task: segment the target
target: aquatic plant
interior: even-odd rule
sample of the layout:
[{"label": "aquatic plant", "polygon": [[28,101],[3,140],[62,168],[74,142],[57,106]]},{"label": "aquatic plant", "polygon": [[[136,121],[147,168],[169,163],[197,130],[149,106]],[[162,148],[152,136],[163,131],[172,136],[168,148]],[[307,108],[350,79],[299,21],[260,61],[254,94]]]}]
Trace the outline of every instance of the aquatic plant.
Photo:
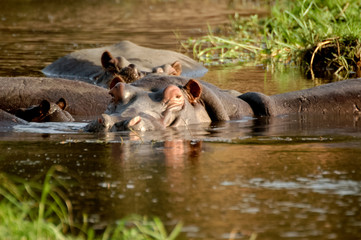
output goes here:
[{"label": "aquatic plant", "polygon": [[[56,170],[61,170],[60,167],[53,167],[46,175],[43,185],[35,180],[29,181],[14,176],[10,177],[2,172],[0,176],[0,196],[2,197],[0,203],[0,239],[69,239],[62,234],[67,232],[73,228],[71,205],[65,197],[64,193],[59,186],[63,183],[60,178],[54,178]],[[52,179],[58,179],[59,181],[51,183]]]},{"label": "aquatic plant", "polygon": [[313,0],[291,1],[280,0],[273,3],[268,17],[260,18],[256,15],[249,17],[242,17],[236,14],[232,17],[230,24],[224,27],[217,37],[209,27],[209,35],[196,39],[189,39],[181,44],[188,49],[192,49],[194,56],[207,64],[240,63],[251,62],[267,64],[273,69],[287,65],[300,66],[306,73],[315,78],[315,73],[323,74],[330,72],[339,76],[348,77],[352,72],[361,75],[361,2],[356,0]]},{"label": "aquatic plant", "polygon": [[65,190],[67,185],[61,176],[68,173],[65,169],[59,166],[53,166],[46,174],[43,179],[38,178],[27,180],[0,172],[0,239],[57,239],[66,240],[74,239],[78,240],[89,239],[124,239],[146,240],[150,239],[159,240],[173,240],[178,236],[182,228],[182,224],[177,224],[170,234],[167,233],[164,225],[159,218],[155,217],[151,219],[144,217],[134,215],[118,221],[114,224],[109,226],[101,233],[97,232],[89,226],[86,221],[86,215],[84,215],[83,223],[76,223],[73,217],[71,201],[67,197]]}]

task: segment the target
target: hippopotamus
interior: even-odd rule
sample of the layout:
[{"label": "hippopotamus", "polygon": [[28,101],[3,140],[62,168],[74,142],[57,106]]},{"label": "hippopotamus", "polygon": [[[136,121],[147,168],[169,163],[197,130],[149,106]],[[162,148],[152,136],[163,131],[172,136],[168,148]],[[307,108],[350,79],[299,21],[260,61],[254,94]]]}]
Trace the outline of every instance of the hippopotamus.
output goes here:
[{"label": "hippopotamus", "polygon": [[176,61],[171,64],[165,64],[161,66],[157,66],[148,71],[140,71],[136,65],[127,61],[124,57],[114,57],[106,50],[101,57],[101,62],[104,72],[95,78],[95,84],[107,88],[109,87],[111,80],[117,77],[123,82],[127,83],[131,83],[147,75],[152,74],[174,75],[177,76],[181,75],[182,71],[182,67],[180,62]]},{"label": "hippopotamus", "polygon": [[4,132],[6,132],[10,130],[13,126],[20,124],[27,124],[28,122],[13,115],[1,109],[0,110],[0,132],[6,131]]},{"label": "hippopotamus", "polygon": [[[101,118],[88,125],[85,130],[89,131],[108,130],[114,131],[121,130],[127,130],[131,127],[135,130],[150,130],[163,129],[170,126],[174,127],[178,126],[208,122],[220,120],[229,120],[231,115],[235,118],[239,117],[239,113],[251,112],[251,108],[246,104],[241,105],[233,102],[234,98],[226,93],[222,95],[222,92],[211,84],[201,86],[197,80],[191,79],[186,82],[186,79],[166,76],[149,75],[131,84],[126,84],[115,78],[111,84],[110,94],[113,98],[107,109]],[[223,104],[228,104],[233,107],[228,113],[218,100],[223,100]],[[184,84],[181,88],[179,84]]]},{"label": "hippopotamus", "polygon": [[[0,109],[12,113],[16,114],[20,117],[24,117],[28,122],[31,118],[30,115],[34,115],[35,111],[39,116],[39,110],[44,113],[48,109],[54,113],[61,113],[61,116],[54,115],[54,120],[61,121],[67,121],[72,120],[72,118],[84,120],[97,116],[104,112],[111,99],[111,97],[106,89],[90,84],[83,82],[57,78],[16,77],[0,77]],[[39,105],[26,110],[23,109],[16,112],[16,110],[23,108],[28,108],[33,105]],[[37,120],[46,121],[52,121],[48,115],[48,118]],[[65,106],[67,114],[64,112]],[[71,118],[68,113],[73,116]]]},{"label": "hippopotamus", "polygon": [[123,66],[129,66],[129,64],[134,64],[140,72],[153,72],[154,68],[161,66],[167,65],[177,62],[181,63],[182,71],[181,75],[196,78],[201,77],[208,71],[204,66],[187,56],[173,51],[154,49],[140,46],[128,41],[122,41],[114,45],[90,49],[79,50],[60,58],[43,69],[42,72],[49,77],[60,77],[70,79],[84,80],[90,83],[96,83],[98,78],[104,73],[104,69],[102,66],[101,57],[103,53],[107,51],[122,60]]},{"label": "hippopotamus", "polygon": [[131,84],[126,84],[116,77],[111,84],[112,88],[109,93],[113,98],[107,109],[98,119],[90,123],[85,127],[85,131],[117,131],[130,129],[143,131],[163,129],[170,127],[186,126],[190,124],[207,123],[214,121],[224,121],[251,117],[274,116],[292,114],[337,114],[341,116],[346,115],[359,114],[361,110],[361,79],[353,79],[327,84],[309,89],[269,96],[256,92],[250,92],[237,95],[233,92],[220,89],[210,83],[182,77],[149,75]]},{"label": "hippopotamus", "polygon": [[50,102],[45,99],[40,102],[40,104],[36,105],[26,108],[20,108],[14,111],[15,116],[20,118],[29,122],[71,122],[75,120],[70,114],[70,113],[65,110],[67,104],[65,98],[60,98],[56,103]]}]

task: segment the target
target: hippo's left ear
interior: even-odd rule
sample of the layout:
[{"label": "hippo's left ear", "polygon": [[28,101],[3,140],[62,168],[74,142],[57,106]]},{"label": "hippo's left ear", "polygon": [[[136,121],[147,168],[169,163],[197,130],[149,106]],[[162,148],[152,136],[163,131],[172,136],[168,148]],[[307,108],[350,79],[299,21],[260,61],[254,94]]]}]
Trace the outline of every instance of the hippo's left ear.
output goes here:
[{"label": "hippo's left ear", "polygon": [[56,103],[62,110],[66,110],[65,109],[67,105],[66,100],[64,98],[60,98]]},{"label": "hippo's left ear", "polygon": [[197,80],[192,79],[191,78],[183,88],[186,90],[188,97],[190,103],[193,104],[197,103],[198,99],[199,100],[202,93],[202,88],[200,84]]}]

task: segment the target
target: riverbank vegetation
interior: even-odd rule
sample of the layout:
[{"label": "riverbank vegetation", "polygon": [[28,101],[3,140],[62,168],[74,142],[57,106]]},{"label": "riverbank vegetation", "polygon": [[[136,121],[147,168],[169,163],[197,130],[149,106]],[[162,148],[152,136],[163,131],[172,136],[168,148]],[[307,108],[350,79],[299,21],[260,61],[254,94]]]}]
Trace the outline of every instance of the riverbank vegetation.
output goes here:
[{"label": "riverbank vegetation", "polygon": [[88,226],[85,214],[82,221],[74,219],[72,205],[66,194],[67,185],[63,179],[66,172],[63,168],[57,166],[50,169],[43,179],[24,180],[24,179],[0,173],[0,239],[20,239],[25,240],[36,239],[40,240],[51,239],[71,240],[100,239],[135,239],[156,240],[160,239],[169,240],[175,239],[179,234],[182,227],[181,224],[176,225],[172,232],[168,234],[164,225],[159,218],[148,219],[144,217],[136,216],[128,217],[118,221],[114,224],[109,226],[102,231],[96,231],[90,226]]},{"label": "riverbank vegetation", "polygon": [[260,17],[256,15],[249,17],[243,17],[236,14],[231,18],[230,24],[219,29],[209,29],[209,35],[194,39],[189,39],[181,44],[187,49],[192,49],[195,58],[209,65],[214,65],[228,63],[247,63],[251,62],[257,64],[261,63],[273,69],[283,68],[287,66],[299,66],[305,74],[312,78],[319,77],[333,77],[344,78],[361,76],[361,1],[355,0],[308,0],[294,1],[279,0],[274,2],[270,8],[270,14],[266,17]]}]

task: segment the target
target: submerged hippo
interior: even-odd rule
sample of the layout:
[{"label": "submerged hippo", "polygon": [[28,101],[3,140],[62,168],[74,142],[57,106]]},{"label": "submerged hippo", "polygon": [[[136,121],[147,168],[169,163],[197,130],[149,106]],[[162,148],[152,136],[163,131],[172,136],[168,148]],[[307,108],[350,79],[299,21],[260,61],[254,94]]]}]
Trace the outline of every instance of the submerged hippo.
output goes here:
[{"label": "submerged hippo", "polygon": [[242,114],[251,115],[252,111],[248,104],[225,91],[221,90],[213,85],[205,82],[200,83],[196,80],[172,76],[149,75],[131,84],[124,84],[116,77],[111,84],[112,89],[109,92],[113,98],[106,112],[97,120],[89,124],[86,128],[87,131],[111,130],[111,131],[124,130],[131,128],[135,130],[150,130],[163,129],[170,126],[174,127],[184,125],[241,118]]},{"label": "submerged hippo", "polygon": [[15,116],[20,118],[29,122],[71,122],[75,120],[70,114],[70,113],[65,110],[67,105],[67,104],[64,98],[60,98],[56,103],[50,102],[46,99],[42,100],[40,104],[36,105],[26,108],[21,108],[14,111]]},{"label": "submerged hippo", "polygon": [[[20,110],[17,114],[22,117],[24,113],[30,117],[29,113],[40,110],[42,112],[46,112],[48,107],[52,111],[66,106],[69,113],[76,119],[85,119],[99,115],[105,111],[111,99],[106,89],[90,84],[83,82],[69,80],[56,78],[14,77],[16,78],[6,77],[0,77],[0,109],[14,114],[18,108],[24,108],[41,103],[40,106],[24,112]],[[58,102],[58,105],[42,102],[45,99],[51,102]],[[66,103],[60,98],[67,99]],[[30,119],[26,117],[28,121]],[[63,118],[65,121],[67,118]],[[63,117],[58,118],[59,120]]]},{"label": "submerged hippo", "polygon": [[[173,51],[153,49],[140,46],[128,41],[123,41],[113,45],[91,49],[80,50],[69,54],[57,60],[43,69],[42,71],[46,76],[53,77],[58,77],[74,79],[81,79],[91,83],[95,83],[97,78],[104,73],[102,66],[101,59],[102,54],[107,51],[118,57],[122,56],[125,62],[133,64],[137,67],[139,71],[146,72],[152,72],[154,67],[161,66],[168,64],[174,63],[178,61],[182,67],[182,76],[195,77],[202,77],[207,71],[207,69],[203,67],[203,65],[184,55]],[[128,66],[129,64],[123,65]]]},{"label": "submerged hippo", "polygon": [[271,96],[267,96],[261,93],[251,92],[237,96],[232,93],[220,89],[208,83],[180,77],[149,75],[131,84],[124,84],[119,79],[115,78],[111,85],[110,93],[113,99],[102,117],[91,123],[84,129],[88,131],[96,131],[107,130],[114,131],[131,129],[138,130],[153,130],[199,123],[237,119],[247,116],[253,117],[264,116],[275,116],[283,114],[301,113],[324,114],[336,114],[343,115],[358,114],[361,109],[361,79],[352,79],[303,90]]},{"label": "submerged hippo", "polygon": [[136,65],[127,61],[124,57],[114,57],[106,50],[101,57],[101,63],[103,68],[103,72],[99,76],[95,78],[95,84],[109,89],[110,82],[117,76],[122,82],[131,83],[147,75],[152,74],[158,74],[179,76],[182,72],[182,67],[180,62],[176,61],[171,64],[166,64],[159,66],[153,68],[148,71],[140,71]]},{"label": "submerged hippo", "polygon": [[0,109],[0,132],[6,131],[4,132],[10,131],[13,126],[20,124],[25,124],[29,123],[24,120],[17,117],[16,116],[5,111]]}]

